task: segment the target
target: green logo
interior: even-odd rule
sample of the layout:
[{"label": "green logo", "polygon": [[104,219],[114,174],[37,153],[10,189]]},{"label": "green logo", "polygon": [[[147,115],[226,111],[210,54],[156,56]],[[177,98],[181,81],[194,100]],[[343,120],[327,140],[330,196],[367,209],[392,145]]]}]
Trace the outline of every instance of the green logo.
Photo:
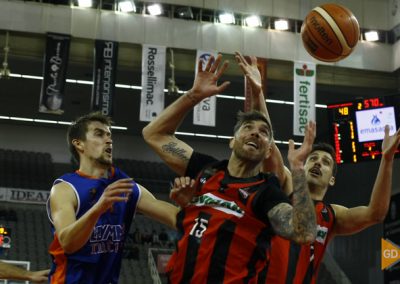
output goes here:
[{"label": "green logo", "polygon": [[314,76],[314,70],[310,70],[306,64],[304,64],[302,69],[295,69],[297,75],[301,76],[310,77]]}]

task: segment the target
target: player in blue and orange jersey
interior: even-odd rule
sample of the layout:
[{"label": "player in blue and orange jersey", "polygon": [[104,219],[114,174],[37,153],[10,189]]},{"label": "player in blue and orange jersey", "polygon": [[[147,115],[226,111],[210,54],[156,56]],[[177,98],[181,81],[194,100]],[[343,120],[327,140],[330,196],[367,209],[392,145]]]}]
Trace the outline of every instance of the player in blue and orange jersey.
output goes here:
[{"label": "player in blue and orange jersey", "polygon": [[[303,165],[315,136],[315,124],[310,123],[302,146],[296,151],[292,140],[289,147],[289,162],[293,177],[296,181],[292,207],[280,188],[279,182],[275,175],[261,173],[263,161],[271,154],[273,137],[271,125],[265,115],[258,112],[240,113],[234,129],[234,135],[229,144],[232,151],[230,159],[221,162],[207,155],[199,153],[174,135],[178,126],[195,104],[206,98],[220,93],[228,86],[228,82],[217,85],[218,80],[228,66],[227,61],[220,68],[221,54],[215,59],[211,56],[204,68],[201,61],[192,89],[169,106],[154,120],[143,129],[143,134],[146,141],[156,152],[178,175],[196,178],[194,185],[196,198],[178,214],[177,227],[180,234],[176,250],[168,265],[169,279],[171,283],[256,283],[259,271],[269,262],[268,248],[273,231],[280,235],[300,243],[308,243],[315,239],[315,214],[306,186]],[[179,178],[174,181],[177,190],[191,178]]]},{"label": "player in blue and orange jersey", "polygon": [[54,182],[47,205],[49,218],[51,222],[54,239],[50,246],[49,251],[52,257],[52,267],[49,278],[50,283],[69,283],[101,284],[118,283],[120,269],[124,244],[132,219],[137,211],[174,228],[179,209],[171,204],[155,199],[153,195],[142,186],[136,183],[119,169],[112,166],[112,153],[113,147],[110,128],[111,124],[110,119],[98,112],[94,112],[79,118],[69,127],[67,137],[70,150],[74,157],[79,163],[79,168],[76,172],[63,175]]}]

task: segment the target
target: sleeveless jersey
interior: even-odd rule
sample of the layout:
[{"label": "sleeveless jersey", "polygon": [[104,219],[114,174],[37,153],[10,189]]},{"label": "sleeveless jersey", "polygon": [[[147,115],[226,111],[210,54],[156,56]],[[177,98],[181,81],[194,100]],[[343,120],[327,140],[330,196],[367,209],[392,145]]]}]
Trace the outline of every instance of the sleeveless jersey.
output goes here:
[{"label": "sleeveless jersey", "polygon": [[[260,174],[255,180],[228,177],[224,167],[213,166],[200,173],[196,181],[197,193],[190,205],[181,210],[177,217],[177,226],[180,236],[177,247],[168,264],[166,270],[169,276],[170,283],[255,283],[259,272],[267,263],[271,233],[266,216],[263,221],[257,217],[253,209],[253,202],[257,193],[261,190],[275,190],[281,194],[280,188],[268,187],[269,176]],[[282,200],[274,200],[276,204],[265,204],[268,208],[282,202],[287,202],[287,198]]]},{"label": "sleeveless jersey", "polygon": [[[111,209],[101,215],[95,226],[88,242],[79,250],[71,254],[65,254],[59,242],[53,223],[51,227],[54,238],[49,248],[49,252],[52,257],[52,266],[49,278],[50,283],[74,283],[99,284],[118,283],[118,280],[122,257],[122,251],[127,233],[129,232],[130,225],[136,210],[137,203],[140,197],[140,189],[138,185],[133,184],[132,193],[128,202],[116,202]],[[78,219],[83,215],[98,201],[106,187],[110,184],[120,179],[129,177],[117,168],[112,168],[110,178],[101,178],[97,179],[86,176],[78,172],[66,174],[55,180],[54,185],[61,182],[67,182],[75,193],[77,200],[76,219]],[[50,221],[52,223],[50,204],[49,199],[47,202],[47,210]]]},{"label": "sleeveless jersey", "polygon": [[271,257],[269,265],[264,272],[266,275],[260,277],[259,283],[278,284],[292,283],[301,284],[316,283],[318,270],[327,246],[332,237],[332,233],[335,220],[335,216],[334,211],[330,204],[327,204],[322,201],[314,201],[317,220],[317,236],[315,242],[309,245],[300,245],[282,238],[278,236],[274,236],[271,241]]}]

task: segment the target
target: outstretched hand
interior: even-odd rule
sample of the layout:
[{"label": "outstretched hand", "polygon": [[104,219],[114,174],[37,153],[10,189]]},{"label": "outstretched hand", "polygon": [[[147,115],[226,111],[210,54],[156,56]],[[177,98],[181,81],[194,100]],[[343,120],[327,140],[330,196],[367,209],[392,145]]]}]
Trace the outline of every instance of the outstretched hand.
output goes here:
[{"label": "outstretched hand", "polygon": [[194,95],[199,101],[203,99],[223,92],[227,88],[230,83],[229,81],[225,81],[219,86],[217,82],[223,74],[227,68],[230,62],[226,61],[225,60],[221,67],[222,55],[220,54],[215,58],[211,55],[205,67],[203,69],[203,60],[200,59],[198,62],[198,67],[197,72],[191,92],[195,94]]},{"label": "outstretched hand", "polygon": [[132,191],[133,186],[133,182],[132,178],[123,178],[125,179],[120,179],[107,186],[102,195],[98,201],[95,206],[97,206],[100,212],[104,212],[111,208],[115,202],[127,202]]},{"label": "outstretched hand", "polygon": [[298,169],[302,169],[304,165],[305,160],[306,160],[308,155],[311,151],[314,141],[316,134],[316,126],[315,122],[310,121],[307,126],[305,131],[305,135],[301,147],[297,149],[294,148],[294,142],[293,140],[289,140],[288,160],[290,165],[291,170]]},{"label": "outstretched hand", "polygon": [[180,207],[185,207],[189,204],[192,199],[194,195],[195,189],[194,187],[195,181],[189,177],[178,177],[180,178],[175,178],[173,186],[171,189],[170,194],[170,199],[177,203]]},{"label": "outstretched hand", "polygon": [[44,282],[48,281],[48,275],[50,271],[48,268],[47,270],[35,271],[29,271],[29,281],[33,282],[34,283],[46,283]]},{"label": "outstretched hand", "polygon": [[390,129],[388,125],[385,126],[385,131],[384,138],[382,144],[382,155],[387,159],[393,159],[393,157],[400,143],[400,128],[391,136],[389,135]]},{"label": "outstretched hand", "polygon": [[235,57],[238,64],[241,69],[246,77],[247,80],[250,84],[252,92],[254,95],[258,95],[262,90],[262,78],[259,70],[257,64],[257,58],[254,56],[250,56],[250,63],[248,63],[246,59],[244,57],[240,52],[235,52]]}]

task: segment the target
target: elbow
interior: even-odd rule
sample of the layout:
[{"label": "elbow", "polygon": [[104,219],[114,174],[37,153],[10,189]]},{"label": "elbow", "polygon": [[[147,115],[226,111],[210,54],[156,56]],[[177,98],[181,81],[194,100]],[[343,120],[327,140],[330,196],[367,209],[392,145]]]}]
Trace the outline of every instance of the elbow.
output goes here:
[{"label": "elbow", "polygon": [[149,124],[145,126],[142,130],[142,136],[147,143],[150,139],[151,135],[151,131],[149,129]]},{"label": "elbow", "polygon": [[386,217],[386,214],[376,214],[372,219],[372,223],[375,224],[383,223]]},{"label": "elbow", "polygon": [[65,234],[61,233],[60,234],[58,237],[59,242],[61,247],[63,250],[65,254],[71,254],[77,251],[78,250],[74,245],[74,244],[73,240],[69,240]]},{"label": "elbow", "polygon": [[317,234],[317,226],[313,226],[311,229],[311,227],[304,230],[299,231],[295,233],[294,242],[295,242],[301,245],[306,245],[314,242],[316,238]]}]

